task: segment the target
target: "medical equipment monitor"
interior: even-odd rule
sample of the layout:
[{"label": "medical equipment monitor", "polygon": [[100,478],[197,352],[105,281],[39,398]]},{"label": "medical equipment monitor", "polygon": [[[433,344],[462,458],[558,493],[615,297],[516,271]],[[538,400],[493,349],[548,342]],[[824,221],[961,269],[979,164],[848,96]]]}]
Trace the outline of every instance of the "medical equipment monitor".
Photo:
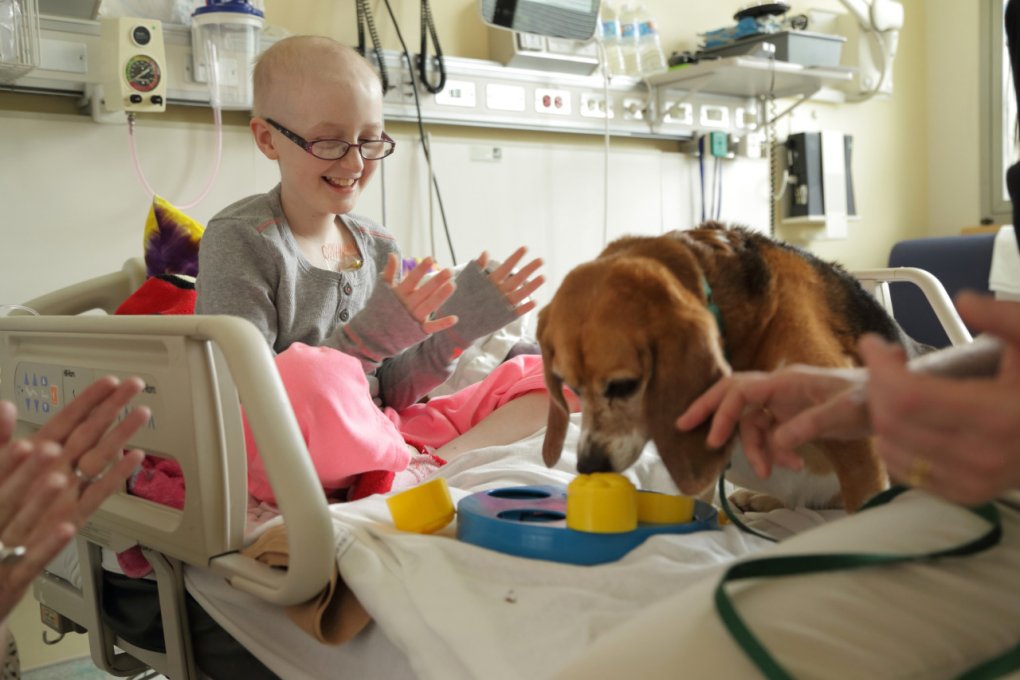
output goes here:
[{"label": "medical equipment monitor", "polygon": [[519,32],[537,34],[575,40],[589,40],[594,36],[597,24],[600,5],[600,0],[479,0],[479,6],[483,20],[490,25]]}]

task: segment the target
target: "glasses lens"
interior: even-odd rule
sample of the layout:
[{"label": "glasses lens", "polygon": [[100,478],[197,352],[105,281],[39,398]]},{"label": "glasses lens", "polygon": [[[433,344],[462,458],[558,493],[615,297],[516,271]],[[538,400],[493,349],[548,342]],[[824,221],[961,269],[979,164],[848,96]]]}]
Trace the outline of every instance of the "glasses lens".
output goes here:
[{"label": "glasses lens", "polygon": [[322,140],[311,143],[311,150],[316,157],[327,160],[334,160],[343,157],[347,152],[350,147],[349,143],[339,140]]},{"label": "glasses lens", "polygon": [[363,142],[360,147],[362,157],[367,160],[376,160],[384,158],[392,153],[394,146],[393,142],[384,140]]}]

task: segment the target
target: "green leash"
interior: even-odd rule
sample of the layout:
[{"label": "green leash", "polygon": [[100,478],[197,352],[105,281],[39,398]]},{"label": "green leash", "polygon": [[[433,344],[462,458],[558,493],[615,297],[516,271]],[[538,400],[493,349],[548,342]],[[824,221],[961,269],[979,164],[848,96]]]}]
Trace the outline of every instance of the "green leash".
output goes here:
[{"label": "green leash", "polygon": [[[990,527],[986,532],[963,545],[926,554],[914,555],[875,553],[841,553],[758,558],[736,564],[728,568],[715,591],[715,605],[724,625],[748,657],[769,680],[793,680],[791,676],[759,641],[737,612],[732,600],[726,591],[726,584],[740,580],[768,578],[846,570],[901,563],[934,561],[938,559],[976,554],[998,544],[1002,535],[1002,526],[999,511],[991,502],[970,510],[989,523]],[[958,680],[988,680],[1020,668],[1020,644],[1003,654],[964,673]],[[863,506],[860,511],[885,504],[907,489],[903,487],[894,487],[876,496]]]}]

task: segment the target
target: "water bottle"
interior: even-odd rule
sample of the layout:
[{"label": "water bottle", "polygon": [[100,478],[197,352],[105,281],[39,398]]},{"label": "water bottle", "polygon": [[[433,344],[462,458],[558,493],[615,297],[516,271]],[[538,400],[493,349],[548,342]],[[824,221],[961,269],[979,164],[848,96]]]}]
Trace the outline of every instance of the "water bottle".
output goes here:
[{"label": "water bottle", "polygon": [[616,8],[608,2],[603,2],[600,14],[599,27],[599,38],[603,46],[605,62],[604,67],[610,76],[625,74],[625,69],[620,44],[621,25]]},{"label": "water bottle", "polygon": [[637,28],[637,52],[642,76],[647,76],[665,70],[667,66],[658,31],[654,20],[645,7],[640,4],[635,14],[635,24]]},{"label": "water bottle", "polygon": [[620,50],[624,72],[628,75],[635,77],[641,77],[641,67],[638,49],[638,7],[632,3],[628,2],[621,7],[619,14],[620,32]]}]

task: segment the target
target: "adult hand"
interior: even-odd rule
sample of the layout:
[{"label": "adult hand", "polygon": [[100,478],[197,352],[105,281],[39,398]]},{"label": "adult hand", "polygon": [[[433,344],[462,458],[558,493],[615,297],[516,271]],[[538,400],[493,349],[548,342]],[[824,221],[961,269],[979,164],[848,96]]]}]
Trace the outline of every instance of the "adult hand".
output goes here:
[{"label": "adult hand", "polygon": [[[540,258],[536,258],[520,269],[514,270],[528,250],[522,246],[515,251],[510,257],[488,275],[490,281],[499,289],[507,303],[514,309],[518,318],[535,308],[536,304],[529,296],[537,290],[545,281],[543,276],[531,277],[543,263]],[[489,259],[487,252],[483,252],[476,261],[479,267],[485,270]]]},{"label": "adult hand", "polygon": [[430,317],[452,294],[455,288],[450,270],[443,269],[423,282],[422,280],[433,268],[433,258],[427,257],[417,264],[414,269],[398,282],[397,277],[401,262],[395,253],[390,253],[383,274],[383,279],[393,290],[407,310],[420,324],[423,332],[430,334],[444,330],[456,324],[458,319],[454,314],[434,319]]},{"label": "adult hand", "polygon": [[761,478],[769,477],[773,464],[799,470],[804,463],[794,450],[802,444],[820,438],[849,439],[868,435],[867,411],[863,403],[864,371],[848,369],[826,369],[795,364],[770,373],[752,372],[736,373],[722,379],[692,403],[676,422],[679,429],[691,430],[712,416],[712,423],[706,442],[711,447],[720,447],[739,429],[744,452],[756,474]]},{"label": "adult hand", "polygon": [[992,499],[1006,490],[1020,488],[1020,304],[969,294],[958,297],[957,306],[961,315],[971,328],[989,333],[1003,341],[1003,352],[997,375],[984,379],[961,379],[941,378],[907,371],[902,351],[875,338],[868,338],[860,343],[860,353],[871,373],[868,406],[876,438],[876,449],[883,458],[892,477],[929,490],[957,503],[974,504]]},{"label": "adult hand", "polygon": [[21,558],[0,563],[0,620],[4,619],[42,569],[64,546],[88,517],[108,496],[120,489],[142,459],[142,451],[121,452],[127,441],[149,418],[148,408],[140,407],[129,412],[117,426],[110,429],[129,401],[142,390],[143,384],[139,379],[129,379],[120,384],[112,377],[97,381],[62,409],[30,438],[11,441],[17,412],[9,402],[0,402],[0,539],[6,550],[24,548]]}]

